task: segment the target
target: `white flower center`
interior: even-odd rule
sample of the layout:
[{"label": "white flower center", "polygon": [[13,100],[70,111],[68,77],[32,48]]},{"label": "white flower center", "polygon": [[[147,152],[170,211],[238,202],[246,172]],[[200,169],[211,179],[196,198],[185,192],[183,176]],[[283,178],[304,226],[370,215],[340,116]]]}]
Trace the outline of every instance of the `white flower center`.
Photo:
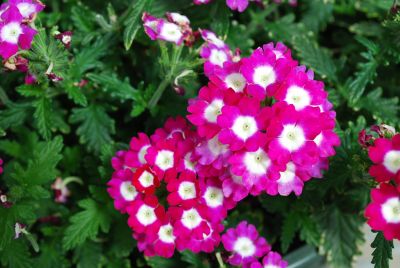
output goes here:
[{"label": "white flower center", "polygon": [[292,104],[295,106],[296,110],[301,110],[310,105],[311,103],[311,98],[308,92],[303,88],[296,86],[290,86],[287,91],[286,98],[285,96],[285,100],[288,104]]},{"label": "white flower center", "polygon": [[387,170],[395,174],[400,170],[400,151],[398,150],[392,150],[388,152],[387,152],[384,157],[383,164]]},{"label": "white flower center", "polygon": [[253,76],[253,80],[255,84],[259,85],[265,88],[270,85],[274,83],[276,80],[276,74],[272,66],[266,65],[264,66],[262,66],[255,68]]},{"label": "white flower center", "polygon": [[238,237],[234,244],[234,251],[243,257],[249,257],[254,255],[256,251],[256,248],[253,242],[253,241],[246,237]]},{"label": "white flower center", "polygon": [[179,41],[180,40],[182,36],[182,32],[180,30],[179,26],[173,23],[165,22],[162,27],[160,32],[160,36],[162,36],[166,41],[175,42]]},{"label": "white flower center", "polygon": [[228,151],[227,145],[222,144],[218,139],[218,135],[217,135],[207,142],[207,146],[210,151],[213,155],[214,156],[218,156],[224,154]]},{"label": "white flower center", "polygon": [[226,62],[228,58],[226,53],[223,51],[215,49],[212,49],[211,52],[211,56],[210,54],[209,60],[212,64],[217,65],[221,67],[222,67],[224,62]]},{"label": "white flower center", "polygon": [[254,117],[248,116],[238,116],[235,120],[231,129],[232,129],[236,136],[237,136],[244,141],[245,141],[256,133],[258,129],[256,119],[255,121]]},{"label": "white flower center", "polygon": [[387,223],[398,224],[400,223],[400,198],[398,197],[393,197],[389,199],[381,206],[381,208],[382,214]]},{"label": "white flower center", "polygon": [[145,156],[147,152],[147,149],[151,146],[149,145],[144,145],[146,146],[142,146],[138,153],[138,159],[141,164],[145,164],[148,162],[145,160]]},{"label": "white flower center", "polygon": [[304,132],[301,127],[297,126],[293,124],[287,124],[289,125],[285,125],[283,130],[279,139],[281,145],[285,148],[291,152],[295,151],[301,147],[302,147],[306,140],[305,137]]},{"label": "white flower center", "polygon": [[202,219],[198,212],[195,208],[191,208],[191,209],[184,211],[181,220],[183,225],[189,229],[193,229],[199,226],[202,220]]},{"label": "white flower center", "polygon": [[224,81],[227,86],[227,87],[231,88],[236,92],[243,92],[244,89],[246,84],[246,80],[244,76],[240,73],[233,73],[226,76],[226,77]]},{"label": "white flower center", "polygon": [[139,180],[140,184],[144,187],[148,187],[153,185],[154,183],[154,175],[149,172],[145,170],[140,176],[138,180]]},{"label": "white flower center", "polygon": [[219,188],[210,186],[209,188],[208,186],[203,196],[206,202],[207,206],[213,208],[221,206],[223,204],[223,200],[224,198],[222,190]]},{"label": "white flower center", "polygon": [[279,268],[281,267],[273,264],[267,264],[262,267],[264,268]]},{"label": "white flower center", "polygon": [[261,175],[266,174],[267,170],[271,163],[271,162],[268,156],[265,152],[265,151],[260,148],[255,152],[246,152],[244,158],[244,163],[246,166],[247,170],[251,172],[252,174]]},{"label": "white flower center", "polygon": [[63,35],[62,39],[62,43],[67,44],[71,42],[71,36],[69,35]]},{"label": "white flower center", "polygon": [[208,105],[204,111],[204,116],[207,121],[212,123],[216,123],[217,121],[217,117],[221,114],[221,110],[224,105],[223,101],[220,99],[215,99]]},{"label": "white flower center", "polygon": [[195,171],[195,163],[191,161],[191,157],[192,153],[190,152],[186,154],[184,158],[184,164],[186,169],[193,171]]},{"label": "white flower center", "polygon": [[17,6],[18,9],[21,14],[24,18],[28,18],[30,16],[34,13],[35,13],[36,9],[35,10],[35,5],[27,3],[19,3]]},{"label": "white flower center", "polygon": [[137,195],[138,194],[135,187],[132,185],[130,181],[125,181],[120,184],[120,193],[123,198],[127,201],[133,201]]},{"label": "white flower center", "polygon": [[19,23],[15,22],[11,22],[3,26],[3,27],[0,34],[1,40],[9,43],[16,44],[18,43],[19,37],[22,33],[23,32],[21,27]]},{"label": "white flower center", "polygon": [[162,150],[158,152],[155,163],[160,169],[164,171],[173,167],[174,165],[174,154],[172,151],[166,150]]},{"label": "white flower center", "polygon": [[174,243],[176,237],[173,234],[173,228],[171,224],[169,224],[161,226],[158,232],[158,236],[161,241],[165,243]]},{"label": "white flower center", "polygon": [[150,28],[154,31],[157,31],[158,23],[158,21],[149,21],[144,24],[144,25]]},{"label": "white flower center", "polygon": [[184,200],[186,200],[196,198],[196,191],[195,184],[192,182],[185,181],[181,183],[180,184],[178,188],[178,193],[180,197]]},{"label": "white flower center", "polygon": [[291,162],[289,162],[286,167],[286,169],[284,172],[280,172],[280,177],[278,181],[279,184],[284,184],[289,183],[293,181],[296,175],[295,172],[295,165]]},{"label": "white flower center", "polygon": [[157,217],[154,211],[154,208],[151,207],[147,205],[143,204],[139,209],[136,215],[137,220],[143,225],[146,226],[154,223],[157,219]]},{"label": "white flower center", "polygon": [[220,48],[224,47],[225,45],[224,41],[223,41],[213,34],[209,34],[207,37],[210,41],[213,44]]}]

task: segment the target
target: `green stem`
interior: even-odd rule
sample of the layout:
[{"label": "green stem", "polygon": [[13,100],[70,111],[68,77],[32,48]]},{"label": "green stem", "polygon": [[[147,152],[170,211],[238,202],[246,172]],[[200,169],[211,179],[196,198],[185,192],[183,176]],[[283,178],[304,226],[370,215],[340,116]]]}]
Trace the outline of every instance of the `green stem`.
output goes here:
[{"label": "green stem", "polygon": [[226,267],[222,259],[221,253],[219,252],[217,252],[216,255],[217,260],[219,264],[219,267],[222,268],[226,268]]}]

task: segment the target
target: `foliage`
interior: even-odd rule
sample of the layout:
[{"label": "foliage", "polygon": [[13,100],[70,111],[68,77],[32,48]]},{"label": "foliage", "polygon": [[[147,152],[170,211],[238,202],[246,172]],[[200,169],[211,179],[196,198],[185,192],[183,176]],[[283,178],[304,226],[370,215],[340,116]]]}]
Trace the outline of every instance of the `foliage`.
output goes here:
[{"label": "foliage", "polygon": [[[35,22],[38,31],[31,49],[23,54],[29,61],[29,68],[37,76],[39,84],[24,86],[22,73],[0,71],[0,158],[4,160],[4,173],[0,175],[0,190],[13,205],[7,208],[0,205],[0,264],[7,267],[218,267],[216,257],[211,254],[195,254],[185,251],[170,259],[156,257],[146,258],[137,249],[124,216],[117,214],[105,189],[111,174],[110,159],[116,151],[129,146],[129,138],[140,132],[150,133],[170,116],[185,115],[187,100],[195,95],[205,80],[197,46],[188,49],[157,41],[152,41],[144,34],[141,17],[145,10],[159,17],[169,10],[187,15],[196,28],[211,29],[223,37],[232,48],[239,48],[247,56],[256,46],[273,41],[285,42],[299,62],[315,72],[316,77],[324,82],[337,112],[337,131],[342,141],[322,179],[308,182],[301,196],[248,198],[229,214],[224,227],[231,227],[246,218],[273,244],[273,249],[289,253],[305,243],[315,247],[335,267],[350,267],[363,239],[361,229],[365,221],[361,213],[369,201],[370,180],[367,174],[369,160],[357,141],[359,131],[373,124],[385,123],[400,128],[399,107],[400,15],[390,11],[393,1],[352,1],[314,0],[300,1],[297,8],[265,0],[264,10],[252,3],[244,13],[235,13],[227,8],[224,0],[216,0],[208,5],[194,6],[190,0],[149,0],[125,1],[76,0],[64,1],[46,1],[47,6]],[[377,268],[389,267],[393,245],[378,232],[372,246],[374,250],[372,262]],[[68,184],[71,195],[65,204],[55,203],[51,186],[57,178],[79,177],[83,184]],[[36,253],[26,235],[13,240],[15,222],[23,223],[40,247]],[[53,36],[56,31],[73,31],[71,49],[67,49]],[[177,95],[172,87],[176,76],[187,74],[180,81],[186,90],[183,96]],[[55,84],[46,77],[49,70],[64,80]],[[46,221],[50,215],[54,221]]]}]

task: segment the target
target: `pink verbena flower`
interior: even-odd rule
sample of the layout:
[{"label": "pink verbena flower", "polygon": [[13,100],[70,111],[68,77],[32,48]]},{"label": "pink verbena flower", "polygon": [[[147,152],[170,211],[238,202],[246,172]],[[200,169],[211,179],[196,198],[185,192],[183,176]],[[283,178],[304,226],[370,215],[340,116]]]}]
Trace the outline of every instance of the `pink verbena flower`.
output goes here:
[{"label": "pink verbena flower", "polygon": [[265,136],[261,131],[263,127],[263,119],[265,115],[260,111],[260,103],[256,100],[245,97],[243,97],[240,101],[237,106],[224,106],[221,111],[223,112],[218,116],[217,121],[218,125],[221,127],[221,131],[219,135],[219,140],[224,144],[228,144],[230,149],[233,151],[239,150],[245,148],[252,151],[257,150],[257,148],[264,145],[266,141]]},{"label": "pink verbena flower", "polygon": [[263,45],[263,50],[271,50],[275,55],[277,60],[278,59],[283,58],[288,60],[293,61],[293,65],[297,65],[297,62],[293,60],[291,54],[291,50],[281,42],[277,42],[275,46],[273,42],[270,42],[270,43]]},{"label": "pink verbena flower", "polygon": [[295,106],[296,110],[300,111],[307,107],[312,106],[321,106],[325,101],[327,97],[327,93],[324,89],[324,86],[322,82],[310,79],[304,71],[292,70],[283,82],[280,87],[274,95],[275,98],[280,101],[284,101]]},{"label": "pink verbena flower", "polygon": [[167,198],[168,203],[173,206],[179,205],[183,205],[185,207],[191,207],[197,204],[198,201],[200,188],[199,187],[198,181],[195,176],[196,175],[190,174],[181,174],[179,179],[173,179],[169,181],[167,185],[167,189],[170,193]]},{"label": "pink verbena flower", "polygon": [[202,39],[208,43],[206,44],[212,44],[217,47],[220,48],[230,49],[229,48],[229,46],[213,32],[209,30],[203,29],[199,29]]},{"label": "pink verbena flower", "polygon": [[259,235],[254,225],[249,224],[245,221],[241,221],[236,228],[232,228],[228,229],[224,235],[222,235],[222,242],[224,247],[227,251],[232,252],[228,260],[229,264],[237,266],[248,265],[255,261],[271,250],[271,247],[263,237],[259,237]]},{"label": "pink verbena flower", "polygon": [[262,263],[256,262],[251,264],[250,268],[286,268],[288,264],[287,261],[282,260],[282,258],[280,254],[276,252],[271,251],[263,258]]},{"label": "pink verbena flower", "polygon": [[168,140],[161,141],[152,146],[147,149],[147,153],[145,156],[145,158],[160,180],[164,179],[168,182],[169,179],[176,177],[178,160],[180,157],[176,151],[176,141],[172,139]]},{"label": "pink verbena flower", "polygon": [[222,185],[224,196],[228,198],[231,198],[233,201],[238,202],[247,197],[249,193],[249,189],[244,185],[242,177],[233,174],[229,171],[224,174],[224,175],[220,177],[222,181]]},{"label": "pink verbena flower", "polygon": [[228,7],[232,10],[237,10],[239,12],[243,12],[247,7],[249,3],[249,0],[226,0],[226,3]]},{"label": "pink verbena flower", "polygon": [[211,222],[219,222],[224,219],[227,215],[227,211],[235,206],[235,202],[230,199],[225,197],[222,189],[222,185],[220,180],[216,178],[209,178],[200,180],[201,197],[200,202],[208,207],[209,218]]},{"label": "pink verbena flower", "polygon": [[193,0],[193,3],[197,5],[206,4],[211,2],[213,0]]},{"label": "pink verbena flower", "polygon": [[62,179],[63,178],[58,177],[51,186],[55,193],[55,202],[60,203],[66,203],[68,198],[69,197],[71,193]]},{"label": "pink verbena flower", "polygon": [[168,211],[173,223],[174,230],[174,234],[177,238],[177,244],[178,248],[187,248],[187,244],[194,239],[200,240],[204,238],[204,235],[208,235],[210,232],[210,227],[207,222],[208,222],[207,216],[208,214],[207,207],[201,205],[197,205],[189,208],[175,207],[170,207]]},{"label": "pink verbena flower", "polygon": [[237,62],[225,62],[222,68],[215,68],[214,76],[211,76],[210,79],[212,81],[221,88],[226,89],[232,89],[234,92],[241,93],[245,91],[247,85],[247,81],[240,71],[241,65],[241,61]]},{"label": "pink verbena flower", "polygon": [[206,76],[211,76],[214,72],[214,70],[218,67],[223,67],[224,63],[227,62],[231,62],[232,60],[232,53],[229,48],[223,48],[219,47],[214,44],[209,44],[202,47],[200,52],[200,56],[206,60],[204,64],[204,71]]},{"label": "pink verbena flower", "polygon": [[[160,256],[166,258],[170,258],[173,256],[175,249],[175,243],[176,237],[174,234],[173,226],[169,221],[167,217],[161,221],[163,222],[157,232],[151,232],[147,233],[146,239],[148,244],[151,244],[151,247],[154,252],[153,256],[154,255]],[[153,255],[149,252],[147,255],[145,251],[146,256]]]},{"label": "pink verbena flower", "polygon": [[59,33],[54,36],[56,39],[61,41],[61,43],[66,47],[64,48],[70,49],[71,44],[72,40],[72,35],[74,34],[70,31],[66,31],[66,32]]},{"label": "pink verbena flower", "polygon": [[260,147],[254,152],[248,151],[240,151],[235,153],[230,157],[229,162],[231,164],[230,168],[233,174],[242,178],[243,178],[243,183],[250,192],[254,195],[258,195],[264,190],[268,180],[277,180],[279,177],[279,169],[283,169],[275,165],[270,158],[264,148]]},{"label": "pink verbena flower", "polygon": [[40,12],[45,8],[45,5],[39,1],[31,0],[9,0],[9,4],[17,7],[21,15],[23,16],[24,20],[28,20],[28,21],[32,20],[35,15]]},{"label": "pink verbena flower", "polygon": [[10,5],[7,10],[4,11],[1,16],[3,20],[0,23],[0,54],[5,60],[12,56],[18,52],[19,48],[26,50],[30,48],[33,38],[37,31],[29,27],[22,23],[23,17],[16,6]]},{"label": "pink verbena flower", "polygon": [[396,134],[390,139],[384,138],[380,138],[376,139],[374,145],[369,148],[369,156],[372,161],[374,165],[370,167],[369,172],[371,176],[375,178],[379,182],[388,181],[392,179],[396,180],[397,183],[400,183],[400,134]]},{"label": "pink verbena flower", "polygon": [[114,207],[122,213],[126,213],[127,208],[131,203],[133,201],[137,199],[141,199],[142,197],[140,193],[136,189],[132,183],[131,179],[133,175],[131,169],[124,169],[126,170],[121,170],[117,172],[114,172],[112,179],[107,183],[108,187],[107,190],[109,194],[114,200]]},{"label": "pink verbena flower", "polygon": [[164,140],[170,140],[179,141],[184,140],[188,138],[195,138],[187,122],[183,117],[179,116],[175,117],[177,118],[168,118],[166,122],[163,127],[164,128],[159,128],[155,130],[155,134],[151,135],[151,140],[154,144]]},{"label": "pink verbena flower", "polygon": [[4,162],[3,161],[0,157],[0,174],[4,173],[3,172],[3,167],[2,167]]},{"label": "pink verbena flower", "polygon": [[220,233],[224,230],[224,228],[223,224],[219,223],[220,222],[213,223],[207,222],[208,225],[210,230],[209,234],[204,234],[202,239],[191,239],[189,243],[186,243],[187,249],[188,249],[195,253],[201,252],[212,253],[215,249],[220,243],[221,239]]},{"label": "pink verbena flower", "polygon": [[269,154],[271,158],[281,164],[285,164],[292,160],[295,164],[302,165],[313,165],[319,160],[319,153],[318,148],[314,140],[321,131],[322,122],[319,109],[317,108],[309,107],[300,112],[296,111],[294,105],[288,105],[283,102],[281,102],[274,104],[275,116],[271,121],[267,129],[267,135],[272,139],[269,145]]},{"label": "pink verbena flower", "polygon": [[138,133],[138,137],[133,137],[130,142],[130,148],[125,157],[126,165],[133,168],[137,168],[147,163],[145,156],[147,154],[147,150],[151,145],[150,139],[149,138],[146,134],[142,133]]},{"label": "pink verbena flower", "polygon": [[143,199],[134,200],[127,208],[128,216],[129,214],[128,224],[134,232],[141,233],[154,233],[158,231],[161,225],[161,221],[165,216],[165,211],[163,205],[159,204],[158,200],[155,196],[149,195]]},{"label": "pink verbena flower", "polygon": [[288,73],[291,69],[293,64],[291,60],[284,58],[277,58],[274,52],[270,49],[257,48],[249,58],[243,58],[241,71],[244,76],[251,85],[248,86],[248,91],[250,95],[258,99],[263,100],[267,94],[271,95],[276,89],[277,84],[283,81]]},{"label": "pink verbena flower", "polygon": [[233,92],[234,91],[228,90],[224,91],[219,88],[213,83],[209,83],[208,86],[205,86],[200,89],[199,94],[197,98],[189,100],[189,105],[187,109],[190,114],[187,117],[189,121],[197,127],[197,131],[200,137],[212,138],[221,130],[217,123],[217,119],[222,112],[222,108],[226,105],[235,105],[238,101],[238,95]]},{"label": "pink verbena flower", "polygon": [[368,223],[373,230],[378,231],[382,231],[384,235],[387,240],[398,239],[400,240],[400,192],[393,186],[387,183],[381,183],[377,189],[372,189],[371,194],[372,201],[367,207],[365,212],[365,216],[368,220]]},{"label": "pink verbena flower", "polygon": [[137,169],[133,175],[132,179],[132,183],[135,188],[138,192],[143,193],[147,195],[149,194],[153,194],[160,184],[160,181],[156,174],[151,169],[148,165],[143,165],[143,166]]}]

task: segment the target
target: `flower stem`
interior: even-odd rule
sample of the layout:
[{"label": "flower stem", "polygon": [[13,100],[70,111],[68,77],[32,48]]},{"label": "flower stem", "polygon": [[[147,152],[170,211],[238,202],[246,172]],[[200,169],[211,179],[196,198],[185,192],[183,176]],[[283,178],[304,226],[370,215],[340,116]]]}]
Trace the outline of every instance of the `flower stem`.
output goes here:
[{"label": "flower stem", "polygon": [[226,267],[222,259],[221,253],[219,252],[217,252],[216,255],[217,260],[219,264],[219,267],[222,268],[226,268]]}]

